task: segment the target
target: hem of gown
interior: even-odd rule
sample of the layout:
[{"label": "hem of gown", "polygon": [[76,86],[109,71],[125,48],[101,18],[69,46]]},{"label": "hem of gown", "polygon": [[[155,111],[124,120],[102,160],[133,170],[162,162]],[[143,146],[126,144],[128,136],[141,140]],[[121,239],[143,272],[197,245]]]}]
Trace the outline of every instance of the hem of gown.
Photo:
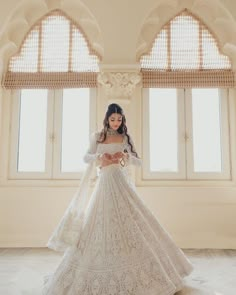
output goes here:
[{"label": "hem of gown", "polygon": [[[135,293],[130,293],[130,295],[143,295],[144,292],[147,295],[173,295],[184,287],[184,283],[183,281],[184,277],[189,275],[194,269],[192,264],[187,261],[180,259],[182,267],[177,268],[174,260],[172,266],[178,269],[175,276],[167,278],[165,286],[157,281],[151,287],[147,289],[140,283],[135,278],[137,288]],[[73,281],[71,282],[71,286],[65,287],[62,282],[54,278],[53,274],[49,274],[45,276],[45,281],[43,289],[43,295],[60,295],[68,293],[72,293],[72,292],[77,285],[73,285]],[[75,245],[70,245],[61,240],[54,239],[50,239],[47,244],[47,247],[55,251],[64,252],[69,249],[74,248]],[[111,169],[108,165],[109,168],[102,171],[109,173],[107,169]],[[162,291],[157,291],[159,287]],[[158,259],[158,253],[155,252]],[[105,287],[102,291],[106,291]],[[67,287],[70,289],[67,291]],[[122,293],[116,293],[117,295]],[[77,295],[75,290],[76,293],[72,295]],[[84,291],[88,294],[86,291],[87,289]]]},{"label": "hem of gown", "polygon": [[64,245],[59,246],[59,245],[52,242],[48,242],[46,245],[46,247],[54,251],[59,252],[64,252],[66,250]]},{"label": "hem of gown", "polygon": [[[162,292],[160,293],[158,290],[158,295],[173,295],[182,290],[184,286],[183,280],[181,284],[177,286],[172,283],[173,284],[173,288],[169,288]],[[44,283],[42,291],[42,295],[48,295],[48,285],[50,285],[50,280],[52,279],[53,275],[54,274],[49,274],[51,275],[45,275],[43,281],[44,279]],[[145,295],[157,295],[157,293],[154,286],[153,290],[150,291],[152,292],[145,292]],[[61,287],[63,290],[63,285],[58,286]],[[130,295],[136,295],[137,293],[133,294]],[[140,292],[139,294],[141,295]],[[76,293],[75,295],[77,295]],[[79,293],[78,295],[80,295]]]},{"label": "hem of gown", "polygon": [[[73,248],[73,246],[61,243],[60,242],[60,246],[58,243],[53,243],[52,241],[48,241],[46,245],[47,247],[48,248],[54,251],[64,253],[68,250]],[[192,263],[191,262],[187,262],[189,263],[184,272],[178,273],[181,278],[185,277],[191,274],[194,269],[194,267]]]},{"label": "hem of gown", "polygon": [[[179,284],[174,284],[172,280],[169,281],[172,283],[173,287],[171,287],[167,289],[163,292],[161,294],[159,291],[158,295],[173,295],[182,290],[184,286],[184,278],[190,274],[194,269],[193,265],[191,264],[190,263],[188,270],[182,273],[179,273],[179,275],[181,279],[179,282]],[[43,276],[43,280],[42,295],[48,295],[48,288],[50,287],[51,281],[52,279],[53,281],[54,274],[52,273],[48,274]],[[146,295],[157,295],[156,291],[154,289],[154,291],[150,293],[145,292]],[[59,287],[61,287],[63,290],[63,286],[62,284],[61,286],[59,282]],[[137,294],[133,294],[131,295],[135,295]],[[155,289],[155,286],[154,287]]]},{"label": "hem of gown", "polygon": [[46,243],[46,247],[54,251],[64,253],[68,250],[71,249],[75,248],[75,245],[71,244],[68,244],[60,241],[59,243],[58,241],[56,242],[52,240],[50,240]]},{"label": "hem of gown", "polygon": [[186,267],[184,271],[179,273],[180,277],[183,277],[181,278],[188,276],[192,273],[194,269],[194,265],[192,263],[189,259],[187,259],[187,263],[188,263],[186,266]]}]

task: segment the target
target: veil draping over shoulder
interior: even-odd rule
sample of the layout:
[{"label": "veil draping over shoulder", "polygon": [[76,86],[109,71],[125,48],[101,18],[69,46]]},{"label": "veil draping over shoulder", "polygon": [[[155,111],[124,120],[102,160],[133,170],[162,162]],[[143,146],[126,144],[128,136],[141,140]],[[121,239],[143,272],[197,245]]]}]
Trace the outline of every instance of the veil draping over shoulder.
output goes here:
[{"label": "veil draping over shoulder", "polygon": [[85,213],[87,207],[90,194],[89,192],[90,180],[96,168],[95,162],[93,161],[87,165],[82,177],[81,182],[79,187],[75,193],[64,214],[49,239],[47,243],[47,247],[52,249],[56,251],[64,252],[70,247],[76,246],[80,235],[80,231],[82,227]]}]

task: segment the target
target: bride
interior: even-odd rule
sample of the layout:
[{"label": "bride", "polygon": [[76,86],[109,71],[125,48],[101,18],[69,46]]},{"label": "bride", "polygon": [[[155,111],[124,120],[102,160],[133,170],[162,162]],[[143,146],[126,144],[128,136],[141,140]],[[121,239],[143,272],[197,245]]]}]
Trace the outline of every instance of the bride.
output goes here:
[{"label": "bride", "polygon": [[[141,166],[141,160],[138,156],[132,138],[127,132],[126,119],[122,109],[117,103],[109,104],[103,123],[104,127],[100,132],[96,132],[91,135],[90,145],[84,157],[84,161],[88,164],[79,188],[58,225],[48,241],[47,246],[56,251],[64,252],[63,258],[54,273],[45,277],[43,295],[172,295],[183,288],[183,278],[192,272],[193,266],[181,249],[177,247],[169,233],[163,228],[154,215],[147,207],[137,191],[130,177],[128,170],[130,164]],[[93,192],[89,194],[89,182],[96,166],[99,171]]]}]

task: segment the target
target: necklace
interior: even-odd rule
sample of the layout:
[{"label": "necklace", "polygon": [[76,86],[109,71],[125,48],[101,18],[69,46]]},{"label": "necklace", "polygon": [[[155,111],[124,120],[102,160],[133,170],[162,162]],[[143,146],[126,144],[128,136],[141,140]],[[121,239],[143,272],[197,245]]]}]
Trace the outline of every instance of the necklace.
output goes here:
[{"label": "necklace", "polygon": [[107,135],[120,135],[118,131],[111,128],[108,128],[107,131]]}]

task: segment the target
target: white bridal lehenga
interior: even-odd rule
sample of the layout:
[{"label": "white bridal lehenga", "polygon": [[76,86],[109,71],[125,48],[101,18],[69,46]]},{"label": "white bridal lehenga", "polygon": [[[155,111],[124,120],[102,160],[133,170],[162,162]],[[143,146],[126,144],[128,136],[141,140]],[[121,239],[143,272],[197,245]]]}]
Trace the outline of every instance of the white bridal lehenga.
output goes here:
[{"label": "white bridal lehenga", "polygon": [[[80,192],[76,194],[57,227],[48,241],[47,246],[52,249],[64,252],[63,258],[54,273],[45,277],[43,295],[170,295],[174,294],[183,287],[183,278],[192,272],[193,266],[181,249],[177,247],[170,235],[161,225],[153,214],[146,206],[142,199],[138,194],[128,172],[129,164],[140,165],[142,161],[135,157],[130,148],[125,137],[122,143],[95,143],[99,133],[94,133],[91,138],[89,149],[84,159],[89,163],[84,178]],[[88,188],[88,181],[92,174],[93,169],[97,164],[97,155],[106,152],[110,154],[127,149],[130,156],[125,166],[118,164],[113,164],[100,169],[94,190],[86,204],[85,200],[86,191],[84,187]]]}]

